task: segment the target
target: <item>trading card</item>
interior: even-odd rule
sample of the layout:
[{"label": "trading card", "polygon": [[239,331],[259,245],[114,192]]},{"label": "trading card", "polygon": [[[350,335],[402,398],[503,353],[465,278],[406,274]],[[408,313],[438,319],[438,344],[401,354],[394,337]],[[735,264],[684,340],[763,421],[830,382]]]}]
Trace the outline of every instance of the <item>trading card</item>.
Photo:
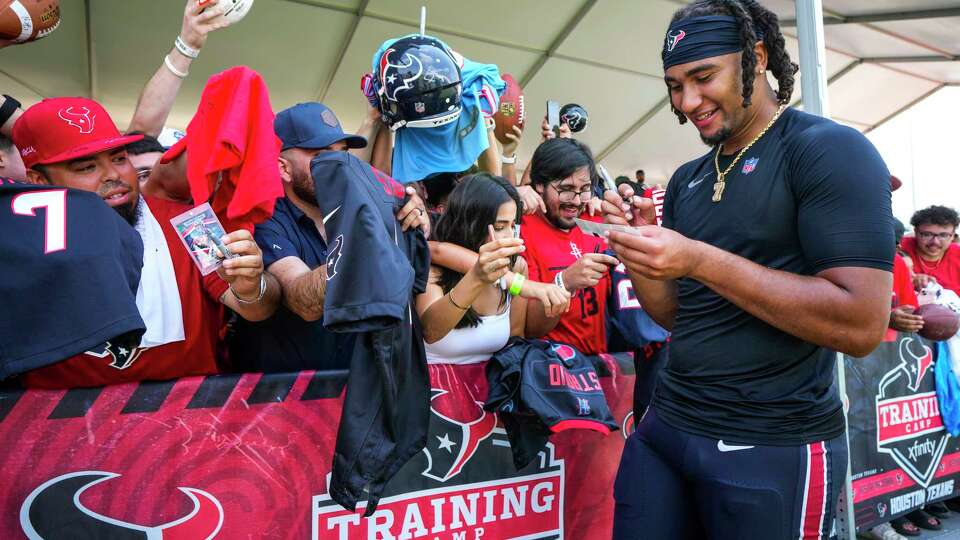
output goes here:
[{"label": "trading card", "polygon": [[225,245],[221,238],[227,234],[208,202],[197,207],[181,214],[170,220],[178,235],[200,271],[204,276],[216,270],[226,258],[231,258],[235,256]]}]

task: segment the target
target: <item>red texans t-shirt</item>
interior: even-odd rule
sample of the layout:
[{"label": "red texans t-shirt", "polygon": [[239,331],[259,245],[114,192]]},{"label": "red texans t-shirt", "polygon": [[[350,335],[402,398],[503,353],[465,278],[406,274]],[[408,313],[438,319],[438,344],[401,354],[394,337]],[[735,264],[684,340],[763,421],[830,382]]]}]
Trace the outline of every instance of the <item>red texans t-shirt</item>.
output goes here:
[{"label": "red texans t-shirt", "polygon": [[[586,234],[577,226],[566,232],[556,228],[541,214],[523,216],[521,233],[526,249],[523,255],[529,267],[529,278],[537,282],[552,283],[557,274],[576,262],[584,253],[603,253],[607,246],[602,239]],[[574,293],[569,310],[562,315],[557,325],[545,338],[549,340],[570,344],[584,354],[597,354],[606,351],[605,310],[610,287],[609,272],[595,286],[582,289]]]},{"label": "red texans t-shirt", "polygon": [[217,373],[216,348],[224,318],[224,309],[219,299],[227,290],[227,283],[214,272],[205,277],[201,275],[170,223],[170,219],[193,207],[193,206],[144,196],[145,201],[160,224],[171,256],[182,306],[185,340],[144,349],[138,347],[131,350],[109,344],[46,367],[24,373],[21,377],[22,385],[32,388],[59,388],[90,387],[144,380],[162,380],[194,375]]},{"label": "red texans t-shirt", "polygon": [[952,242],[939,262],[934,263],[921,259],[917,251],[916,237],[904,237],[901,241],[901,248],[912,258],[914,265],[914,273],[919,274],[924,274],[934,277],[943,288],[952,290],[960,295],[960,245]]}]

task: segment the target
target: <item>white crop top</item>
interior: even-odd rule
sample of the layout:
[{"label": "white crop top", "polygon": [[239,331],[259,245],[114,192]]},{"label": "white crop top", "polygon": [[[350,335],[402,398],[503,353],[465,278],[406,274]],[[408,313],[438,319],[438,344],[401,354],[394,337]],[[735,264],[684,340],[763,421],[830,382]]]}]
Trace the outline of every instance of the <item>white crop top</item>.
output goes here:
[{"label": "white crop top", "polygon": [[506,310],[499,315],[480,316],[482,323],[476,327],[455,328],[439,340],[432,344],[425,342],[425,351],[428,364],[472,364],[487,361],[498,351],[506,345],[510,337],[510,304],[508,299]]}]

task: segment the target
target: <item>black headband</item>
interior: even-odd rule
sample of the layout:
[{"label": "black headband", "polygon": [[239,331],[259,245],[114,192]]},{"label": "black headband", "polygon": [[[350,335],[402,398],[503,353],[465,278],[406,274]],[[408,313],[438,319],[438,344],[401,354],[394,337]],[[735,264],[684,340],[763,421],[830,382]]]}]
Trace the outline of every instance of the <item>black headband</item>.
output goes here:
[{"label": "black headband", "polygon": [[[664,70],[672,66],[712,57],[741,51],[743,47],[740,37],[740,29],[735,18],[731,16],[702,16],[679,20],[671,25],[666,34],[661,56]],[[758,40],[763,38],[758,34]]]}]

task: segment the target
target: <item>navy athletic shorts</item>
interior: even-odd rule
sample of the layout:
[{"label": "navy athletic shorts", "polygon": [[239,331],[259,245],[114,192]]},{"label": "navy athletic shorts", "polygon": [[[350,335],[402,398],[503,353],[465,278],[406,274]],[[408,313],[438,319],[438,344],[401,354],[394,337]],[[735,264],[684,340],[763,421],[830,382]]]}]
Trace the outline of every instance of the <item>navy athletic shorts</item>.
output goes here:
[{"label": "navy athletic shorts", "polygon": [[846,475],[847,451],[845,436],[799,446],[746,446],[686,433],[670,426],[657,417],[651,406],[625,446],[614,488],[615,503],[613,540],[741,539],[746,540],[826,539],[831,538],[837,501]]}]

